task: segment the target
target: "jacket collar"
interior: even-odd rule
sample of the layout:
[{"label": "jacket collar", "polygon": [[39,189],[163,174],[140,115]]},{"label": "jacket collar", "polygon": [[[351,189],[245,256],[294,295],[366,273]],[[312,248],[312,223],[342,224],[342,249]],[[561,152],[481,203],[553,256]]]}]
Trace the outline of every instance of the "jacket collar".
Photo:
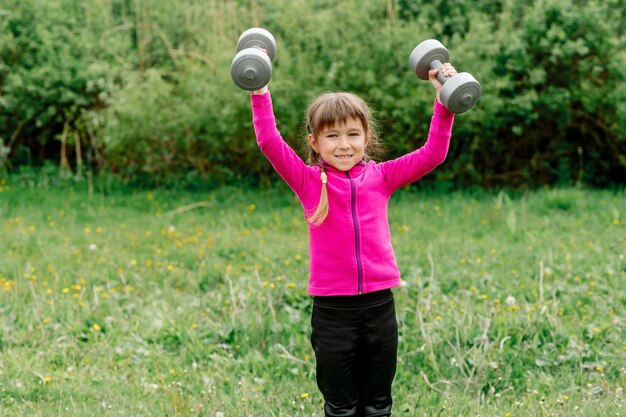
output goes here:
[{"label": "jacket collar", "polygon": [[[363,170],[366,164],[362,159],[361,161],[348,171],[347,171],[350,175],[350,177],[358,176]],[[324,161],[322,159],[322,165],[328,173],[329,172],[334,173],[338,175],[345,176],[346,171],[341,171],[333,167]]]}]

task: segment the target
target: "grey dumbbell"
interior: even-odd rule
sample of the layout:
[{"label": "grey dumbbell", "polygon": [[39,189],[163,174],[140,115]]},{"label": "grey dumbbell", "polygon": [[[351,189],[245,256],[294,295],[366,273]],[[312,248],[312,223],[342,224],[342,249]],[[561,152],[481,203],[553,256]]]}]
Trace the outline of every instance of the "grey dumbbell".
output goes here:
[{"label": "grey dumbbell", "polygon": [[[440,92],[440,98],[442,103],[447,109],[453,113],[462,113],[472,108],[481,96],[481,85],[471,74],[464,72],[459,73],[451,77],[446,77],[440,70],[437,74],[437,79],[443,86]],[[440,69],[443,63],[449,62],[449,54],[447,49],[438,41],[434,39],[430,39],[422,42],[415,47],[409,58],[409,66],[421,80],[429,80],[428,72],[432,69]]]},{"label": "grey dumbbell", "polygon": [[[267,30],[260,28],[250,28],[242,33],[237,44],[237,53],[234,57],[231,66],[231,76],[236,85],[243,89],[250,91],[258,90],[267,85],[271,77],[272,71],[272,62],[274,59],[276,51],[276,42],[272,34]],[[265,49],[266,53],[260,50]]]}]

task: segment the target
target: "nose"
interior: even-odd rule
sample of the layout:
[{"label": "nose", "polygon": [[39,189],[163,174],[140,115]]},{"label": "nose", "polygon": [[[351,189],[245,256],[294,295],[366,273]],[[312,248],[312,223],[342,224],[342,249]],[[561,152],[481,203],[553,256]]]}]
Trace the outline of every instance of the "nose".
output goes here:
[{"label": "nose", "polygon": [[350,146],[347,137],[343,136],[342,135],[341,140],[339,145],[340,149],[348,149]]}]

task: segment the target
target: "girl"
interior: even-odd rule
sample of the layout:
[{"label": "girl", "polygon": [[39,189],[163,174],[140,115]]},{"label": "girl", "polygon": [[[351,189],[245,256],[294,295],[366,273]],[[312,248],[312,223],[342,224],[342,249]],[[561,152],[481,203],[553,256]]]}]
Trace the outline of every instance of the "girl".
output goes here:
[{"label": "girl", "polygon": [[[305,164],[281,137],[277,129],[268,86],[251,94],[253,122],[258,144],[275,169],[300,199],[309,225],[310,249],[310,274],[308,292],[313,298],[311,343],[315,353],[317,384],[324,398],[325,417],[375,417],[390,416],[392,404],[391,387],[396,369],[398,336],[392,288],[400,285],[400,275],[392,248],[387,216],[388,201],[394,191],[422,177],[444,161],[447,154],[454,116],[439,102],[439,93],[442,86],[436,79],[437,70],[430,70],[429,78],[437,93],[428,138],[424,146],[395,160],[379,163],[370,160],[371,151],[379,146],[370,110],[363,100],[351,93],[325,93],[312,102],[307,111],[307,138],[310,149],[309,164]],[[447,62],[441,69],[446,76],[453,76],[457,71]]]}]

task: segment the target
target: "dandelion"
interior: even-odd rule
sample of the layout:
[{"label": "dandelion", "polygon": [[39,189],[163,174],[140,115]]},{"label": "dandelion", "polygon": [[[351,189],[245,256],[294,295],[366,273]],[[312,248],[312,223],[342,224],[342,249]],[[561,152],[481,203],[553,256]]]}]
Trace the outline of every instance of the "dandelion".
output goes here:
[{"label": "dandelion", "polygon": [[506,299],[506,303],[508,306],[512,306],[516,304],[516,299],[512,296],[508,296]]},{"label": "dandelion", "polygon": [[603,367],[601,366],[597,366],[595,369],[597,372],[602,373],[603,373]]},{"label": "dandelion", "polygon": [[306,399],[309,398],[309,393],[305,393],[307,392],[300,394],[300,398],[302,399]]},{"label": "dandelion", "polygon": [[101,331],[101,327],[96,323],[95,322],[92,326],[93,330],[97,331],[97,332]]}]

